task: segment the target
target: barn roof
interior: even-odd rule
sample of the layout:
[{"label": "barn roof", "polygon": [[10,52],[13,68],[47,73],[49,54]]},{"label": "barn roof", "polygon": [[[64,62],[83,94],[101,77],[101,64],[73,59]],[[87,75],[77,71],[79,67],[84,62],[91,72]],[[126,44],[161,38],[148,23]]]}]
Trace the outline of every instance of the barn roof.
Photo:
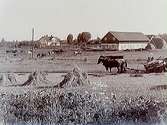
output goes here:
[{"label": "barn roof", "polygon": [[122,41],[149,41],[149,38],[142,33],[140,32],[122,32],[110,31],[110,32],[117,40]]}]

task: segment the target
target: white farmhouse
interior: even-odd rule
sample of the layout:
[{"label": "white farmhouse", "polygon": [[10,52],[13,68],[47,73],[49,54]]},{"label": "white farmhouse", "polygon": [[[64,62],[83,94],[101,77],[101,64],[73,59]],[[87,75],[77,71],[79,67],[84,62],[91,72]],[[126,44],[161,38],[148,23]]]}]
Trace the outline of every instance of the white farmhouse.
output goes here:
[{"label": "white farmhouse", "polygon": [[53,46],[60,46],[60,42],[61,43],[59,38],[55,37],[51,35],[51,36],[46,35],[44,36],[43,36],[38,40],[40,48],[50,47]]}]

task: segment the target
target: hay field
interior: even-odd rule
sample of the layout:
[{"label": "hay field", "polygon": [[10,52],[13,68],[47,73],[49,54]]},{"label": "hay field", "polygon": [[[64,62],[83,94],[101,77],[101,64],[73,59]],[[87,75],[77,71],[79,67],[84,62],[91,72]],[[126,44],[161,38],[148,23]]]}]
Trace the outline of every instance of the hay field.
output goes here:
[{"label": "hay field", "polygon": [[[73,88],[55,89],[49,88],[49,89],[30,86],[18,87],[0,86],[1,96],[1,115],[9,120],[5,121],[6,124],[16,124],[24,122],[31,124],[36,124],[40,123],[45,124],[48,122],[51,124],[55,123],[64,124],[92,124],[96,123],[101,124],[110,122],[113,124],[119,124],[122,119],[128,122],[129,125],[133,120],[133,124],[145,124],[145,122],[149,124],[166,124],[166,117],[167,93],[166,89],[150,90],[150,88],[159,85],[167,85],[167,73],[158,73],[144,74],[140,77],[131,77],[129,73],[119,74],[115,75],[106,73],[105,68],[101,65],[97,65],[97,60],[100,55],[124,55],[124,58],[127,59],[128,67],[139,69],[144,69],[143,64],[151,52],[155,58],[163,57],[167,57],[166,50],[155,50],[150,52],[146,51],[140,52],[84,52],[80,55],[74,56],[72,52],[65,52],[64,54],[55,56],[46,57],[39,59],[31,59],[29,55],[24,54],[24,55],[14,57],[9,54],[5,58],[3,50],[0,54],[0,69],[1,73],[8,72],[13,72],[18,84],[21,84],[27,80],[30,72],[37,71],[43,71],[47,72],[46,78],[50,81],[50,86],[57,84],[63,80],[65,74],[70,71],[76,66],[90,75],[87,76],[90,81],[90,85],[81,86]],[[32,101],[37,100],[41,101],[42,97],[49,96],[53,105],[49,106],[49,103],[44,104],[47,114],[37,108],[39,105],[34,103],[21,100],[26,100],[30,92]],[[18,108],[28,114],[23,117],[18,116],[16,112],[21,112],[16,110],[14,104],[18,104],[18,102],[29,107],[27,111],[23,108]],[[69,93],[74,93],[70,96],[71,100],[76,100],[77,106],[72,108],[64,107],[64,109],[60,110],[61,107],[67,104],[74,104],[66,99],[69,98]],[[66,97],[62,104],[57,100],[61,96]],[[11,108],[4,109],[3,102]],[[146,116],[151,112],[155,111],[156,113],[149,116]],[[16,103],[13,99],[17,97],[19,101]],[[143,111],[144,111],[143,117],[139,117]],[[117,69],[113,69],[113,73],[115,73]],[[153,110],[149,107],[153,105]],[[36,118],[30,114],[35,114]],[[3,115],[5,110],[6,116]],[[156,114],[160,112],[160,116]],[[133,113],[134,117],[131,117]]]}]

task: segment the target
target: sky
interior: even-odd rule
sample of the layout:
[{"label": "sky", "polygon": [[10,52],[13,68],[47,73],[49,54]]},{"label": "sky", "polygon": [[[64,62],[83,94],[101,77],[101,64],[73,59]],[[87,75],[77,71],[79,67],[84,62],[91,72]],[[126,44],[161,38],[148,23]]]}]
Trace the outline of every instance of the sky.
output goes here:
[{"label": "sky", "polygon": [[136,32],[142,32],[146,34],[150,34],[167,33],[167,17],[166,12],[167,4],[167,0],[0,0],[0,39],[5,38],[5,40],[31,40],[31,31],[34,26],[35,30],[35,39],[39,39],[43,35],[53,35],[59,37],[60,39],[64,39],[67,37],[68,33],[72,33],[76,37],[78,33],[83,31],[87,31],[91,32],[93,38],[96,38],[97,36],[102,37],[109,31]]}]

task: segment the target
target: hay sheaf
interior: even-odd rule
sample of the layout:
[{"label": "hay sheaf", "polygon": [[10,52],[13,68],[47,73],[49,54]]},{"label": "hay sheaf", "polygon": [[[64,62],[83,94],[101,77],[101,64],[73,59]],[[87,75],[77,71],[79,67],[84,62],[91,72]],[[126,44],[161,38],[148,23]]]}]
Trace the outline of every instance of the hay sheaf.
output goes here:
[{"label": "hay sheaf", "polygon": [[13,73],[4,73],[0,74],[0,86],[5,86],[16,85],[17,83],[16,79]]},{"label": "hay sheaf", "polygon": [[65,75],[63,80],[58,84],[53,87],[59,88],[74,87],[80,86],[87,85],[90,83],[90,82],[88,78],[88,74],[82,71],[77,67],[76,67],[71,71],[73,72],[70,72]]},{"label": "hay sheaf", "polygon": [[29,85],[33,86],[36,86],[47,85],[51,83],[48,79],[47,81],[46,74],[45,72],[36,72],[38,71],[31,73],[28,77],[27,81],[20,85],[17,86],[31,86]]}]

